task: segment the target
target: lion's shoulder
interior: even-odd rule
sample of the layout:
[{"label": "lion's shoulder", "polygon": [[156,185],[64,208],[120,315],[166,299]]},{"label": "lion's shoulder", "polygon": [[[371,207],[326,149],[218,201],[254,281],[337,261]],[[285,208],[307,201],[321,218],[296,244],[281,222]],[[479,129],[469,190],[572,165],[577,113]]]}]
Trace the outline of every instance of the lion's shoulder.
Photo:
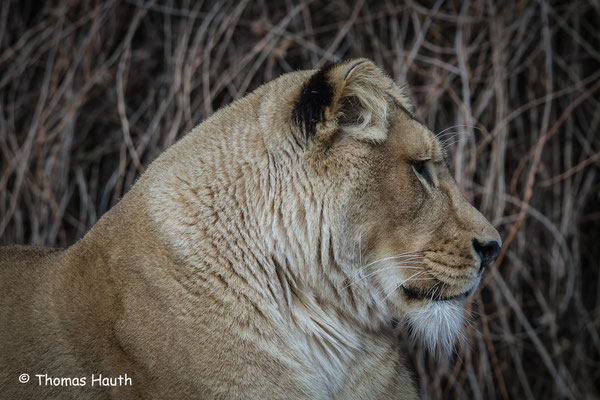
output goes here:
[{"label": "lion's shoulder", "polygon": [[56,255],[61,254],[63,250],[54,248],[50,248],[35,246],[0,246],[0,289],[6,297],[11,293],[15,296],[22,296],[21,292],[26,288],[32,291],[40,280],[47,276],[48,271],[52,269],[51,265],[55,265]]},{"label": "lion's shoulder", "polygon": [[25,266],[29,265],[36,264],[49,256],[63,251],[59,248],[53,248],[38,246],[27,246],[11,245],[9,246],[0,246],[0,266],[3,268],[16,264]]}]

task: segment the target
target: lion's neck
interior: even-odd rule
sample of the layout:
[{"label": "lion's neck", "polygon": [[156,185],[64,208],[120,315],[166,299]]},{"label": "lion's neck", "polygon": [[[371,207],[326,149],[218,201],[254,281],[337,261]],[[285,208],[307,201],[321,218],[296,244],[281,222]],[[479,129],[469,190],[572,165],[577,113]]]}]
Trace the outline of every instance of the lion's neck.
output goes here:
[{"label": "lion's neck", "polygon": [[338,221],[330,220],[336,199],[327,200],[323,193],[330,189],[308,177],[298,165],[298,149],[268,149],[261,140],[251,140],[241,135],[218,140],[204,137],[201,144],[196,143],[198,134],[191,133],[154,164],[162,164],[161,175],[154,175],[150,169],[142,184],[149,186],[147,201],[150,212],[165,240],[188,266],[187,270],[176,271],[187,282],[193,282],[214,294],[216,284],[223,295],[251,305],[237,308],[240,320],[253,320],[252,310],[258,310],[290,335],[303,338],[302,352],[311,354],[324,371],[342,370],[361,351],[363,338],[379,329],[386,323],[384,302],[369,290],[364,282],[355,282],[351,271],[360,263],[360,245],[350,249],[340,241]]}]

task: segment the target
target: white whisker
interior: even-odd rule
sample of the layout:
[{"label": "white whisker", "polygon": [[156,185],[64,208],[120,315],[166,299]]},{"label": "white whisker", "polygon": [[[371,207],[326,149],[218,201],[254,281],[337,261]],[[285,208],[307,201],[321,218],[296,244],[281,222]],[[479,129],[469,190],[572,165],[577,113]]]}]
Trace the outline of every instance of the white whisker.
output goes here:
[{"label": "white whisker", "polygon": [[435,134],[436,138],[439,138],[439,135],[452,129],[459,128],[470,128],[472,129],[481,131],[481,129],[473,125],[464,124],[460,124],[458,125],[450,126]]},{"label": "white whisker", "polygon": [[439,292],[438,296],[438,300],[441,300],[444,290],[446,286],[446,283],[443,283]]},{"label": "white whisker", "polygon": [[428,278],[424,278],[412,279],[411,282],[413,281],[417,281],[432,280],[436,280],[436,278],[432,277],[426,277]]},{"label": "white whisker", "polygon": [[390,266],[383,268],[377,270],[367,274],[359,279],[351,280],[344,288],[344,289],[372,276],[383,271],[390,270],[413,269],[419,269],[423,270],[425,268],[419,265],[426,264],[423,262],[413,261],[411,262],[403,263],[396,265]]},{"label": "white whisker", "polygon": [[420,257],[414,256],[416,257],[396,258],[390,258],[383,260],[379,260],[378,262],[374,262],[359,268],[348,278],[353,278],[358,275],[365,271],[370,267],[380,262],[391,261],[398,260],[401,264],[405,264],[410,263],[410,264],[419,263],[423,264],[424,257]]},{"label": "white whisker", "polygon": [[450,136],[440,141],[443,144],[449,143],[453,141],[459,141],[467,138],[463,137],[465,136],[460,136],[459,134],[455,134],[457,135]]},{"label": "white whisker", "polygon": [[429,289],[426,294],[425,297],[429,297],[429,293],[433,291],[431,298],[435,293],[436,290],[437,292],[437,287],[439,286],[441,282],[438,282]]},{"label": "white whisker", "polygon": [[393,290],[385,296],[384,301],[388,299],[391,295],[395,293],[397,289],[398,289],[408,282],[421,275],[428,271],[421,271],[414,274],[408,278],[401,282],[397,284]]},{"label": "white whisker", "polygon": [[463,138],[456,140],[455,140],[449,143],[442,143],[442,146],[445,148],[447,148],[461,141],[462,139]]},{"label": "white whisker", "polygon": [[405,253],[406,254],[401,254],[393,256],[387,257],[373,261],[368,264],[364,265],[360,264],[361,265],[358,271],[360,271],[378,263],[391,260],[403,259],[403,261],[409,261],[415,259],[421,259],[425,257],[424,255],[421,255]]},{"label": "white whisker", "polygon": [[448,140],[446,139],[457,136],[466,133],[463,131],[449,131],[437,137],[438,141],[442,141],[442,138],[447,138],[444,140]]}]

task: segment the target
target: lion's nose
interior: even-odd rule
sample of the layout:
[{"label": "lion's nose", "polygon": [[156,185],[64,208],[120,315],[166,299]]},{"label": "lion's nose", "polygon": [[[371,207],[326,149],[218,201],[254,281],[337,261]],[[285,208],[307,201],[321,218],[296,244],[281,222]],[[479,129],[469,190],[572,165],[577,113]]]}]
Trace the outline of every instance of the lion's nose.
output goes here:
[{"label": "lion's nose", "polygon": [[497,257],[500,250],[500,244],[497,240],[481,241],[478,239],[473,239],[472,243],[474,248],[480,259],[480,270],[492,261]]}]

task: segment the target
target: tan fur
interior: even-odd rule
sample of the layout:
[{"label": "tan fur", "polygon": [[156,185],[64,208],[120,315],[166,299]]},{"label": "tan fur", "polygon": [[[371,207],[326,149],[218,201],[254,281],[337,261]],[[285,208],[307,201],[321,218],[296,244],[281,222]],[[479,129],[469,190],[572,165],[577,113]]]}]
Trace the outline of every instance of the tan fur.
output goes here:
[{"label": "tan fur", "polygon": [[[0,385],[5,398],[58,398],[339,399],[417,399],[416,390],[401,357],[390,323],[394,318],[421,328],[442,323],[448,304],[462,311],[462,300],[439,301],[408,298],[400,283],[425,291],[442,281],[439,297],[465,292],[479,283],[478,260],[472,249],[472,238],[499,240],[496,230],[462,197],[443,160],[443,149],[430,131],[406,114],[412,108],[400,89],[368,60],[355,60],[333,66],[326,74],[334,95],[312,137],[305,138],[291,116],[303,87],[316,71],[288,73],[214,114],[157,159],[124,198],[96,224],[82,240],[63,251],[26,247],[8,247],[0,249]],[[86,387],[39,386],[35,373],[55,377],[89,377]],[[91,373],[114,377],[125,374],[132,378],[132,386],[90,387]],[[427,164],[436,187],[429,187],[410,165],[415,159],[432,159]],[[392,255],[421,250],[414,269],[401,269]],[[29,373],[33,379],[27,384],[18,383],[20,373]],[[418,270],[424,280],[406,280]],[[433,315],[441,309],[440,321]]]}]

